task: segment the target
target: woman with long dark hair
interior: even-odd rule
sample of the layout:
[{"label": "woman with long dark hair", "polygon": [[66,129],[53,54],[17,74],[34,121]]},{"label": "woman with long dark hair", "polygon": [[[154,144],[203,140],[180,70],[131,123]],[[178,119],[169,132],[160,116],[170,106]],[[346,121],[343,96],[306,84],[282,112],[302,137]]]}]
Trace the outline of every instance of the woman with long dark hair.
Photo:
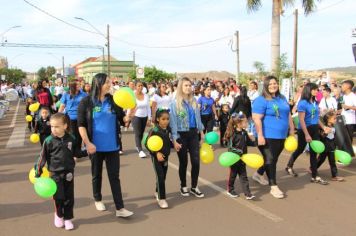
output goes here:
[{"label": "woman with long dark hair", "polygon": [[47,87],[48,80],[47,79],[43,79],[38,82],[38,85],[36,89],[34,94],[35,98],[40,104],[40,108],[44,106],[44,107],[48,107],[52,113],[52,108],[51,108],[53,104],[52,96],[49,89]]},{"label": "woman with long dark hair", "polygon": [[215,120],[219,120],[216,111],[215,102],[213,98],[211,96],[211,88],[207,86],[208,87],[203,87],[202,95],[197,101],[201,116],[201,120],[204,126],[204,133],[213,131],[214,123]]},{"label": "woman with long dark hair", "polygon": [[[189,78],[185,77],[179,80],[175,99],[172,102],[170,108],[170,129],[171,127],[174,146],[178,154],[179,162],[179,174],[181,185],[180,192],[182,196],[188,196],[192,193],[199,198],[205,197],[198,187],[198,180],[200,167],[199,148],[199,135],[203,135],[203,130],[204,128],[201,121],[200,114],[197,103],[193,95],[192,87],[192,83]],[[188,153],[189,151],[192,168],[191,171],[191,188],[189,193],[186,181],[186,176],[188,161]]]},{"label": "woman with long dark hair", "polygon": [[110,95],[111,81],[105,73],[99,73],[94,76],[92,83],[92,90],[90,96],[83,98],[78,107],[78,125],[80,134],[86,147],[91,161],[92,183],[96,209],[100,211],[106,210],[105,206],[102,200],[101,188],[102,184],[102,174],[103,162],[105,161],[109,180],[116,209],[116,216],[121,217],[129,217],[134,213],[125,209],[122,197],[121,187],[119,175],[120,169],[120,157],[119,153],[120,133],[120,125],[124,125],[125,115],[123,109],[117,106],[113,101],[112,95]]},{"label": "woman with long dark hair", "polygon": [[248,119],[251,118],[251,102],[249,96],[248,98],[247,90],[245,86],[242,86],[240,90],[240,95],[234,99],[234,102],[230,110],[230,114],[235,113],[243,112],[243,114],[245,114]]},{"label": "woman with long dark hair", "polygon": [[[267,76],[264,80],[262,95],[256,98],[252,106],[252,117],[256,127],[258,148],[263,156],[264,160],[264,166],[262,167],[253,175],[253,179],[263,185],[269,184],[271,188],[270,194],[276,198],[284,198],[284,193],[279,188],[276,181],[276,168],[278,159],[284,147],[284,143],[289,131],[290,136],[294,134],[294,127],[290,113],[290,108],[287,100],[280,92],[277,78],[273,76]],[[268,184],[263,177],[265,170],[268,178]]]},{"label": "woman with long dark hair", "polygon": [[[307,144],[314,140],[320,140],[319,131],[319,127],[323,129],[326,134],[331,130],[323,124],[319,119],[319,109],[315,98],[318,92],[318,86],[314,83],[309,83],[304,86],[299,103],[297,108],[299,120],[298,131],[297,129],[298,139],[298,147],[296,151],[292,154],[287,165],[285,169],[288,174],[296,177],[298,176],[293,169],[293,166],[296,160],[303,152]],[[310,167],[312,174],[311,182],[323,184],[324,185],[329,183],[318,176],[317,167],[317,155],[311,147],[310,149]]]},{"label": "woman with long dark hair", "polygon": [[[60,101],[61,104],[59,108],[58,112],[64,113],[69,117],[70,123],[70,129],[72,133],[75,137],[75,139],[77,147],[81,147],[82,141],[82,139],[79,133],[79,131],[77,121],[78,107],[82,99],[88,95],[81,90],[79,82],[75,80],[69,83],[69,93],[64,93],[61,98]],[[86,156],[86,153],[82,153],[83,156]]]}]

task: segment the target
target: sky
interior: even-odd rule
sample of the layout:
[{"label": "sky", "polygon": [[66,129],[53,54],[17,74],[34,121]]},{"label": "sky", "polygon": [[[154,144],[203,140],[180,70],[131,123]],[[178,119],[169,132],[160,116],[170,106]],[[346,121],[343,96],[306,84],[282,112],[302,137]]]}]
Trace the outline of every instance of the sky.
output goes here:
[{"label": "sky", "polygon": [[[105,46],[105,37],[97,33],[87,22],[73,18],[80,17],[86,20],[102,33],[106,35],[106,25],[110,25],[111,55],[119,60],[132,60],[134,50],[136,54],[136,63],[141,66],[154,66],[172,73],[177,72],[200,72],[214,70],[236,73],[236,54],[230,48],[235,45],[234,33],[238,30],[240,37],[240,67],[242,72],[251,72],[255,70],[252,64],[256,61],[264,62],[267,71],[270,67],[270,46],[272,1],[262,0],[263,5],[257,12],[247,12],[246,0],[123,0],[116,1],[110,0],[0,0],[1,11],[0,30],[0,40],[10,43],[37,44],[94,45]],[[298,69],[306,70],[355,65],[351,45],[356,42],[356,38],[351,38],[351,30],[356,27],[356,0],[322,0],[318,5],[316,12],[306,17],[300,4],[301,0],[296,0],[294,6],[286,8],[281,20],[281,53],[287,53],[288,61],[292,64],[294,21],[293,10],[299,8]],[[61,67],[63,55],[66,66],[75,64],[89,57],[103,55],[100,49],[80,49],[22,48],[4,47],[0,46],[0,55],[8,58],[9,66],[31,72],[37,71],[41,67],[52,66]],[[196,44],[217,39],[221,39],[211,43],[192,47],[176,48],[178,46]],[[25,2],[27,1],[59,19],[54,19]],[[14,26],[22,26],[10,30],[3,35],[5,31]],[[64,24],[62,20],[72,25]]]}]

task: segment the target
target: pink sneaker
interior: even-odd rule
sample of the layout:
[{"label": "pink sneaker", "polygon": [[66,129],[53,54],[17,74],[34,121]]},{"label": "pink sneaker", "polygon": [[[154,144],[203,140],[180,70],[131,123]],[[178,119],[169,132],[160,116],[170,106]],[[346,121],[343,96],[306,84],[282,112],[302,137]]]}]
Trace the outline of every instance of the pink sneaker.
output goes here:
[{"label": "pink sneaker", "polygon": [[71,220],[66,220],[64,221],[65,229],[66,230],[70,230],[74,229],[74,226]]},{"label": "pink sneaker", "polygon": [[57,228],[61,228],[64,227],[64,223],[63,218],[58,217],[56,213],[54,213],[54,224]]}]

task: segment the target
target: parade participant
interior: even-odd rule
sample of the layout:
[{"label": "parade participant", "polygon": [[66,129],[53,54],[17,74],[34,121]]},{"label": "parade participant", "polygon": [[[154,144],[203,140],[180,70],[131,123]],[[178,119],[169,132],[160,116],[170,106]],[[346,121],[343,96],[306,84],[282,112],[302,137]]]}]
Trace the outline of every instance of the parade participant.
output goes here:
[{"label": "parade participant", "polygon": [[124,124],[124,111],[114,103],[112,95],[109,94],[111,82],[105,73],[99,73],[94,76],[92,83],[92,90],[90,96],[84,97],[78,107],[78,125],[80,134],[87,149],[91,163],[93,194],[95,201],[96,210],[103,211],[107,209],[102,201],[101,187],[102,185],[102,174],[103,162],[105,161],[107,172],[116,209],[116,216],[121,217],[128,217],[134,214],[133,212],[126,210],[123,202],[119,175],[120,171],[120,158],[119,153],[120,125]]},{"label": "parade participant", "polygon": [[162,83],[158,84],[158,87],[152,99],[152,121],[155,121],[156,119],[155,115],[158,108],[167,108],[169,107],[171,102],[171,98],[167,95],[166,90],[167,86],[165,85],[167,84]]},{"label": "parade participant", "polygon": [[51,133],[50,116],[50,112],[48,108],[46,107],[42,107],[40,112],[40,116],[39,118],[36,122],[35,129],[34,133],[39,133],[40,138],[40,142],[41,146],[43,145],[44,141]]},{"label": "parade participant", "polygon": [[235,113],[243,112],[243,114],[245,114],[248,119],[251,118],[251,102],[248,96],[247,95],[247,90],[245,86],[243,86],[240,90],[240,95],[234,99],[234,102],[231,109],[230,110],[230,114]]},{"label": "parade participant", "polygon": [[353,137],[354,127],[356,124],[356,96],[352,91],[354,86],[354,82],[350,80],[345,80],[342,84],[341,88],[344,95],[343,94],[343,99],[342,110],[341,115],[343,115],[345,119],[345,124],[352,144]]},{"label": "parade participant", "polygon": [[228,87],[225,87],[223,91],[223,93],[219,100],[219,102],[218,102],[220,106],[225,105],[223,104],[227,104],[230,110],[231,106],[232,107],[234,100],[234,98],[230,95],[230,91]]},{"label": "parade participant", "polygon": [[83,89],[82,87],[82,91],[88,95],[90,94],[91,88],[90,84],[89,83],[85,83]]},{"label": "parade participant", "polygon": [[32,120],[28,122],[27,121],[29,131],[32,132],[32,128],[33,130],[35,127],[35,113],[29,110],[30,105],[34,103],[32,97],[28,97],[26,100],[26,115],[30,115],[32,118]]},{"label": "parade participant", "polygon": [[51,107],[53,104],[52,96],[49,90],[46,86],[47,86],[47,80],[45,79],[38,81],[38,85],[36,89],[35,90],[35,96],[36,100],[40,103],[40,108],[44,106],[49,108],[51,112]]},{"label": "parade participant", "polygon": [[249,89],[247,93],[247,95],[249,98],[251,102],[252,104],[253,102],[259,95],[258,89],[258,85],[255,81],[251,81],[249,84]]},{"label": "parade participant", "polygon": [[226,130],[228,126],[229,118],[230,120],[230,115],[229,111],[230,109],[228,104],[223,104],[221,108],[221,112],[218,119],[220,127],[219,126],[220,134],[220,146],[222,147],[226,147],[227,142],[226,141],[224,138]]},{"label": "parade participant", "polygon": [[214,99],[211,96],[211,91],[210,87],[204,87],[203,90],[202,95],[197,101],[201,116],[201,120],[204,126],[204,133],[213,131],[214,123],[215,120],[219,120],[216,112],[215,103]]},{"label": "parade participant", "polygon": [[262,95],[255,99],[254,103],[252,105],[252,117],[255,124],[257,135],[257,141],[258,147],[264,159],[264,166],[258,169],[256,173],[253,175],[253,179],[263,185],[266,185],[267,183],[263,176],[265,170],[268,178],[268,183],[271,187],[270,194],[276,198],[283,198],[284,194],[278,187],[276,179],[276,170],[278,159],[284,147],[284,142],[288,134],[288,128],[290,136],[294,134],[294,127],[290,113],[290,108],[287,100],[280,92],[277,78],[273,76],[268,76],[264,78]]},{"label": "parade participant", "polygon": [[328,111],[333,110],[337,110],[337,102],[335,98],[333,97],[331,97],[331,89],[328,87],[327,87],[323,89],[323,97],[320,102],[319,105],[320,112],[321,114],[325,114]]},{"label": "parade participant", "polygon": [[186,77],[179,80],[175,100],[171,103],[170,110],[170,127],[172,132],[174,147],[178,153],[179,163],[179,174],[181,185],[180,192],[182,196],[190,196],[187,186],[186,179],[186,174],[188,162],[188,151],[189,151],[192,168],[191,171],[191,188],[189,192],[200,198],[205,196],[198,188],[198,180],[200,167],[199,150],[199,135],[203,136],[203,132],[204,128],[201,121],[200,114],[197,103],[193,96],[192,85],[191,81]]}]

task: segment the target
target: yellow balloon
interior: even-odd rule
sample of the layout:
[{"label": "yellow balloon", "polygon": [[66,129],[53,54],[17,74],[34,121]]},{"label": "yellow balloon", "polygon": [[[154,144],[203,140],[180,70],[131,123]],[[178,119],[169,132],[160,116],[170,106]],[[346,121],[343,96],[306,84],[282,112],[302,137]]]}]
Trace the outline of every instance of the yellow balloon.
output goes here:
[{"label": "yellow balloon", "polygon": [[285,141],[284,146],[286,150],[290,152],[294,152],[297,149],[298,145],[297,139],[293,136],[289,136]]},{"label": "yellow balloon", "polygon": [[200,149],[200,158],[203,163],[206,164],[212,163],[214,159],[214,153],[212,148],[211,145],[207,144],[208,143],[203,143]]},{"label": "yellow balloon", "polygon": [[[35,176],[35,170],[36,169],[32,168],[29,173],[29,176],[28,176],[31,183],[34,184],[36,179]],[[50,177],[50,173],[46,167],[43,167],[41,177]]]},{"label": "yellow balloon", "polygon": [[124,109],[131,109],[135,107],[136,105],[136,100],[132,93],[131,93],[126,89],[120,89],[114,93],[113,98],[113,99],[115,103],[116,104]]},{"label": "yellow balloon", "polygon": [[242,154],[241,160],[248,166],[252,168],[259,168],[264,165],[264,161],[262,156],[257,154],[244,154],[243,156]]},{"label": "yellow balloon", "polygon": [[32,134],[30,137],[30,142],[34,143],[38,143],[40,140],[40,138],[38,134]]},{"label": "yellow balloon", "polygon": [[149,138],[147,141],[147,147],[148,147],[150,151],[156,152],[162,149],[163,145],[163,141],[162,138],[156,135],[154,135],[150,137]]},{"label": "yellow balloon", "polygon": [[39,108],[40,107],[40,103],[37,102],[37,103],[32,104],[29,106],[29,110],[32,112],[36,112]]},{"label": "yellow balloon", "polygon": [[33,119],[31,115],[27,115],[25,118],[27,122],[31,122]]}]

